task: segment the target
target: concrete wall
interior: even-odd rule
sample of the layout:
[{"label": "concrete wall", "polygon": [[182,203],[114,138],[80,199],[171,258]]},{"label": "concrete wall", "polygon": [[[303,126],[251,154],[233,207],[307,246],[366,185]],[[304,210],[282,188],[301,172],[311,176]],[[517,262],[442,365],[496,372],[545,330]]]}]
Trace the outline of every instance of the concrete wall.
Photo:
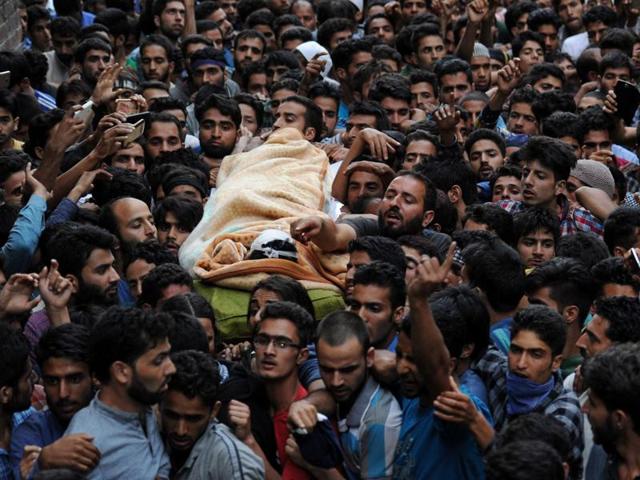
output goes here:
[{"label": "concrete wall", "polygon": [[0,0],[0,50],[12,50],[16,48],[20,41],[20,24],[17,10],[18,0]]}]

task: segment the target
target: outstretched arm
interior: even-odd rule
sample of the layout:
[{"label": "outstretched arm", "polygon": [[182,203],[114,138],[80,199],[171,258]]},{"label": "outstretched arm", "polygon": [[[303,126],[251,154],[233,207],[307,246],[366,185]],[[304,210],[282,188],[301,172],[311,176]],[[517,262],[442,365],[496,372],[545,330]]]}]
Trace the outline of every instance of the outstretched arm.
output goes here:
[{"label": "outstretched arm", "polygon": [[291,236],[295,239],[305,244],[311,241],[324,252],[345,251],[350,241],[356,239],[356,232],[352,227],[346,224],[336,224],[333,220],[317,216],[313,216],[300,219],[292,223],[290,228]]}]

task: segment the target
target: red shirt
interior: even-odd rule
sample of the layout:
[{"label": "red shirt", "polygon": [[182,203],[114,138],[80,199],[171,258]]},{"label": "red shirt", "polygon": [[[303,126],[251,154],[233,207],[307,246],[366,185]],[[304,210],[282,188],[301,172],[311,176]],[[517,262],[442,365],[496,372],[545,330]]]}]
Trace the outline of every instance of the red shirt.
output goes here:
[{"label": "red shirt", "polygon": [[[283,480],[309,480],[313,478],[308,472],[297,465],[289,459],[285,451],[286,442],[290,434],[287,424],[288,416],[288,409],[274,413],[273,419],[274,429],[276,441],[277,451],[282,469],[282,476]],[[308,393],[304,387],[298,385],[294,401],[297,401],[307,397]]]}]

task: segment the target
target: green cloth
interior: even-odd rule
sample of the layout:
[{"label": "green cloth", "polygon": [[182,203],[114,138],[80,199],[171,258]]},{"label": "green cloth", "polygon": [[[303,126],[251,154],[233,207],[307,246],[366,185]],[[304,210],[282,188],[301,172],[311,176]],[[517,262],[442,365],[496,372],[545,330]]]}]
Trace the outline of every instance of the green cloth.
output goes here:
[{"label": "green cloth", "polygon": [[570,374],[574,373],[577,367],[582,363],[583,359],[582,355],[576,355],[563,360],[561,367],[561,374],[563,379],[568,377]]},{"label": "green cloth", "polygon": [[[207,300],[212,306],[215,314],[216,324],[223,341],[228,342],[240,339],[246,339],[252,335],[247,324],[247,315],[250,299],[250,292],[241,290],[203,284],[196,280],[194,289]],[[331,289],[313,288],[307,290],[313,304],[317,320],[321,319],[328,314],[334,311],[343,309],[345,305],[342,295]]]}]

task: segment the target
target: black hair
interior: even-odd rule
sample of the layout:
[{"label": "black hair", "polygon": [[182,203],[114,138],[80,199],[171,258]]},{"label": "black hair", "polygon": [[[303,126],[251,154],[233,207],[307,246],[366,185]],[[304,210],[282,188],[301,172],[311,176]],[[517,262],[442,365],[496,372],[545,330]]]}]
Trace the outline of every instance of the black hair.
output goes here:
[{"label": "black hair", "polygon": [[409,83],[412,85],[423,82],[428,83],[432,86],[434,94],[437,94],[438,90],[438,79],[434,73],[426,70],[419,70],[411,73],[409,77]]},{"label": "black hair", "polygon": [[505,24],[509,32],[515,27],[518,20],[522,15],[527,13],[531,13],[539,8],[534,2],[528,1],[522,1],[510,5],[507,9],[505,13]]},{"label": "black hair", "polygon": [[469,84],[473,84],[473,78],[471,69],[469,63],[463,60],[456,58],[444,59],[441,61],[436,62],[434,70],[437,76],[438,83],[442,85],[442,78],[447,75],[454,75],[458,73],[464,73]]},{"label": "black hair", "polygon": [[298,281],[289,277],[278,275],[270,275],[257,283],[250,292],[250,299],[257,290],[266,290],[275,293],[280,297],[282,301],[295,303],[303,308],[315,319],[315,311],[311,300],[304,286]]},{"label": "black hair", "polygon": [[156,225],[158,229],[162,229],[168,227],[165,220],[167,213],[171,212],[177,220],[180,228],[186,231],[192,231],[196,226],[202,217],[203,213],[203,205],[193,199],[177,195],[179,196],[168,196],[160,203],[156,207],[153,212]]},{"label": "black hair", "polygon": [[627,179],[625,175],[620,170],[620,169],[614,166],[608,166],[609,170],[613,176],[615,189],[618,197],[618,199],[625,199],[627,192]]},{"label": "black hair", "polygon": [[281,103],[292,102],[296,103],[305,107],[304,120],[304,128],[314,128],[315,132],[315,138],[311,141],[319,141],[322,136],[323,122],[323,117],[322,110],[308,98],[298,95],[295,95],[284,98]]},{"label": "black hair", "polygon": [[514,223],[512,215],[497,205],[490,203],[479,204],[468,206],[462,221],[463,226],[469,220],[479,224],[487,225],[487,229],[496,233],[496,235],[509,245],[513,244],[514,227]]},{"label": "black hair", "polygon": [[[163,82],[156,80],[149,80],[141,83],[139,88],[141,93],[142,91],[149,89],[158,89],[163,90],[169,93],[169,87]],[[156,99],[155,101],[159,100],[160,99]]]},{"label": "black hair", "polygon": [[607,246],[599,236],[592,232],[578,232],[561,236],[560,240],[556,243],[556,256],[574,258],[580,261],[590,269],[594,265],[605,258],[609,257]]},{"label": "black hair", "polygon": [[589,313],[591,305],[595,297],[594,281],[588,269],[580,262],[572,258],[556,257],[535,268],[527,277],[526,284],[526,293],[530,295],[544,288],[549,288],[549,295],[557,304],[560,311],[569,306],[575,305],[579,308],[578,320],[581,327]]},{"label": "black hair", "polygon": [[23,147],[23,151],[33,158],[38,158],[35,151],[36,147],[45,147],[50,133],[54,126],[61,122],[65,114],[64,110],[58,109],[54,109],[47,112],[39,114],[31,119],[29,126],[29,136]]},{"label": "black hair", "polygon": [[[218,50],[212,47],[205,47],[205,48],[197,50],[191,54],[190,58],[191,62],[191,69],[193,69],[194,63],[200,60],[212,60],[226,65],[226,61],[223,50]],[[224,67],[219,67],[222,68],[224,71]]]},{"label": "black hair", "polygon": [[622,257],[612,257],[601,260],[591,268],[591,274],[598,287],[598,295],[603,296],[603,289],[606,284],[612,284],[629,286],[633,288],[635,292],[640,292],[640,284],[628,270]]},{"label": "black hair", "polygon": [[472,131],[465,142],[464,147],[465,151],[469,156],[471,149],[475,143],[481,140],[488,140],[492,142],[496,145],[503,156],[507,155],[506,154],[506,145],[503,137],[494,130],[484,128],[480,128]]},{"label": "black hair", "polygon": [[604,24],[608,27],[614,27],[617,21],[617,15],[614,10],[605,6],[601,5],[597,5],[592,8],[588,10],[583,14],[582,18],[582,22],[585,27],[589,24],[600,22]]},{"label": "black hair", "polygon": [[533,85],[540,80],[548,76],[554,77],[560,80],[564,86],[566,78],[562,69],[553,63],[545,62],[534,65],[528,73],[522,80],[520,86],[529,85]]},{"label": "black hair", "polygon": [[37,5],[32,5],[27,8],[27,30],[30,31],[34,27],[36,22],[40,20],[51,20],[51,15],[46,8],[36,4]]},{"label": "black hair", "polygon": [[511,329],[511,339],[515,338],[520,331],[529,331],[535,333],[540,340],[546,344],[550,348],[552,356],[556,356],[561,354],[566,342],[566,325],[561,315],[556,311],[545,305],[530,305],[524,309],[518,311],[513,318],[513,323]]},{"label": "black hair", "polygon": [[475,202],[477,197],[477,189],[475,177],[469,165],[461,159],[446,159],[439,156],[434,160],[426,161],[414,166],[414,171],[420,172],[432,182],[435,187],[446,193],[450,191],[453,186],[458,185],[462,192],[462,197],[465,204],[469,205]]},{"label": "black hair", "polygon": [[203,403],[212,409],[218,397],[219,386],[221,381],[219,366],[218,362],[213,359],[208,355],[202,352],[190,350],[188,351],[182,351],[171,354],[171,359],[177,369],[169,382],[168,386],[169,390],[180,392],[188,398],[192,399],[197,396],[201,398]]},{"label": "black hair", "polygon": [[30,69],[29,64],[23,53],[4,51],[0,51],[0,71],[11,71],[8,88],[11,89],[30,76]]},{"label": "black hair", "polygon": [[266,39],[262,33],[256,30],[250,29],[244,29],[237,34],[234,39],[234,50],[237,49],[240,40],[249,39],[259,39],[263,44],[263,53],[265,49],[267,44]]},{"label": "black hair", "polygon": [[537,161],[545,168],[552,170],[555,181],[567,180],[570,174],[570,170],[575,167],[577,160],[576,156],[572,148],[560,140],[542,136],[535,136],[530,138],[526,145],[520,151],[524,162]]},{"label": "black hair", "polygon": [[565,474],[561,456],[553,447],[543,441],[535,440],[517,440],[493,451],[486,456],[486,480],[529,480],[533,479],[558,480],[564,480]]},{"label": "black hair", "polygon": [[421,235],[404,235],[396,239],[396,240],[399,245],[417,250],[422,255],[427,255],[431,257],[438,257],[440,260],[440,252],[435,244],[427,238]]},{"label": "black hair", "polygon": [[173,322],[168,314],[142,310],[135,308],[127,308],[116,306],[108,309],[93,327],[90,334],[89,342],[90,362],[91,370],[99,381],[104,384],[110,381],[110,368],[114,362],[121,361],[133,366],[138,358],[167,338]]},{"label": "black hair", "polygon": [[288,29],[281,34],[279,38],[280,45],[284,46],[287,42],[295,40],[299,40],[303,43],[313,40],[313,36],[311,31],[301,26],[297,26]]},{"label": "black hair", "polygon": [[362,347],[363,355],[366,355],[370,346],[370,342],[368,332],[364,321],[356,314],[350,311],[341,310],[329,314],[322,319],[316,330],[316,345],[321,340],[325,342],[332,347],[336,347],[344,344],[351,338],[355,338]]},{"label": "black hair", "polygon": [[300,68],[300,64],[297,57],[293,52],[286,50],[277,50],[268,54],[265,60],[265,66],[267,69],[271,66],[276,65],[283,65],[291,69],[296,69]]},{"label": "black hair", "polygon": [[534,233],[541,230],[549,233],[553,236],[554,244],[556,247],[560,239],[560,224],[557,215],[544,208],[534,206],[526,209],[514,216],[513,227],[513,236],[515,245],[523,237]]},{"label": "black hair", "polygon": [[266,304],[262,310],[261,317],[261,321],[256,324],[254,332],[259,334],[260,326],[265,320],[272,319],[285,319],[295,324],[297,328],[301,346],[306,346],[312,341],[314,324],[315,323],[313,318],[306,309],[294,303],[286,301],[281,301],[277,302],[270,302]]},{"label": "black hair", "polygon": [[145,277],[142,283],[142,291],[138,301],[139,305],[147,304],[154,308],[158,305],[158,303],[162,298],[164,289],[171,285],[181,285],[193,289],[193,280],[187,271],[183,269],[180,265],[172,263],[166,263],[157,266]]},{"label": "black hair", "polygon": [[615,129],[615,120],[603,111],[602,107],[596,105],[588,108],[581,113],[580,113],[577,124],[577,139],[581,145],[582,144],[586,135],[592,131],[607,131],[611,136]]},{"label": "black hair", "polygon": [[411,44],[413,47],[413,52],[417,54],[421,38],[429,36],[437,36],[442,38],[442,33],[441,33],[439,25],[431,23],[424,23],[416,26],[413,30],[411,34]]},{"label": "black hair", "polygon": [[296,15],[290,14],[283,14],[285,15],[280,15],[275,18],[272,24],[272,27],[277,36],[280,37],[280,31],[283,27],[291,25],[295,27],[303,27],[302,23]]},{"label": "black hair", "polygon": [[[167,171],[159,172],[166,167],[171,167],[168,169],[173,169],[182,166],[199,171],[208,177],[209,172],[209,168],[199,156],[191,148],[182,148],[174,151],[161,153],[154,163],[154,167],[147,173],[147,177],[151,186],[154,195],[158,187],[166,175]],[[159,167],[164,167],[160,169]]]},{"label": "black hair", "polygon": [[331,53],[331,57],[334,69],[342,68],[346,70],[351,63],[354,55],[360,52],[372,52],[372,47],[371,42],[363,39],[350,39],[339,44]]},{"label": "black hair", "polygon": [[91,95],[93,90],[91,88],[86,82],[81,79],[73,79],[61,83],[58,88],[56,94],[56,106],[59,108],[63,108],[67,97],[72,94],[80,94],[84,99],[88,99]]},{"label": "black hair", "polygon": [[175,61],[175,50],[173,46],[169,40],[165,36],[157,34],[153,34],[148,36],[141,42],[139,50],[140,54],[140,57],[142,57],[145,48],[149,46],[155,45],[159,46],[165,50],[166,57],[168,62]]},{"label": "black hair", "polygon": [[636,242],[636,231],[640,226],[640,210],[629,207],[617,207],[606,220],[604,224],[604,232],[603,239],[612,255],[615,247],[621,247],[626,251],[635,246]]},{"label": "black hair", "polygon": [[30,159],[27,155],[21,152],[12,150],[6,150],[1,152],[0,153],[0,184],[3,184],[12,175],[18,172],[24,171]]},{"label": "black hair", "polygon": [[623,296],[611,297],[600,298],[596,300],[594,305],[596,314],[608,321],[608,326],[605,332],[606,337],[613,343],[640,342],[640,325],[637,320],[640,313],[640,299]]},{"label": "black hair", "polygon": [[239,93],[232,98],[240,105],[246,105],[250,107],[254,112],[258,129],[262,128],[263,122],[264,113],[264,109],[262,104],[257,98],[252,95],[245,93]]},{"label": "black hair", "polygon": [[111,166],[106,169],[112,176],[111,178],[95,182],[92,195],[97,205],[103,207],[111,202],[120,198],[135,198],[144,202],[150,207],[152,202],[152,194],[148,184],[143,176],[127,170]]},{"label": "black hair", "polygon": [[163,312],[167,312],[173,318],[173,325],[168,334],[169,343],[171,344],[171,353],[186,351],[196,351],[205,353],[209,353],[209,345],[207,335],[203,327],[199,322],[196,317],[186,312],[178,311],[169,311],[162,309]]},{"label": "black hair", "polygon": [[15,330],[4,322],[0,322],[0,386],[6,386],[15,387],[21,377],[25,372],[27,367],[30,351],[30,347],[28,341],[21,331]]},{"label": "black hair", "polygon": [[222,35],[222,30],[220,26],[217,22],[207,19],[202,20],[197,20],[196,25],[196,30],[198,34],[209,31],[214,30],[218,30]]},{"label": "black hair", "polygon": [[332,18],[339,17],[347,18],[355,22],[355,16],[358,10],[354,4],[347,0],[321,0],[316,4],[317,12],[316,10],[318,24],[320,25]]},{"label": "black hair", "polygon": [[507,426],[499,435],[497,439],[497,443],[499,447],[504,447],[518,441],[529,441],[538,440],[553,448],[559,454],[563,461],[568,461],[571,455],[572,446],[568,431],[560,421],[551,416],[536,412],[532,412],[518,417],[509,422]]},{"label": "black hair", "polygon": [[166,112],[169,110],[181,110],[187,117],[187,109],[185,103],[180,99],[168,96],[169,97],[165,97],[157,98],[149,108],[148,111],[158,113]]},{"label": "black hair", "polygon": [[389,295],[392,310],[405,305],[406,297],[406,290],[403,273],[393,265],[384,261],[374,261],[368,264],[357,266],[353,281],[354,286],[359,285],[375,285],[384,288],[388,288],[390,292]]},{"label": "black hair", "polygon": [[466,270],[469,277],[471,286],[480,288],[486,297],[490,306],[497,312],[506,312],[514,310],[518,305],[524,293],[525,285],[525,277],[523,264],[518,253],[495,235],[491,235],[486,240],[469,244],[462,251]]},{"label": "black hair", "polygon": [[160,16],[166,7],[167,4],[171,1],[179,1],[179,2],[184,4],[184,0],[154,0],[152,3],[152,11],[154,16]]},{"label": "black hair", "polygon": [[628,56],[632,56],[633,52],[633,46],[637,41],[637,36],[633,33],[622,28],[617,28],[613,27],[606,30],[603,34],[598,46],[601,50],[618,50]]},{"label": "black hair", "polygon": [[207,196],[209,191],[208,184],[208,176],[198,170],[182,166],[176,166],[165,174],[162,180],[162,187],[164,192],[167,197],[171,196],[171,192],[176,186],[186,185],[191,186],[197,190],[203,198]]},{"label": "black hair", "polygon": [[512,53],[514,57],[519,57],[521,49],[523,48],[526,42],[531,41],[538,43],[543,50],[545,46],[544,38],[539,34],[535,32],[531,31],[524,31],[514,38],[512,42]]},{"label": "black hair", "polygon": [[294,92],[298,91],[300,83],[297,80],[289,78],[281,78],[278,82],[273,82],[269,88],[269,93],[272,98],[276,92],[280,90],[286,90],[284,89],[290,90]]},{"label": "black hair", "polygon": [[180,50],[183,58],[187,58],[187,46],[194,44],[203,44],[208,47],[213,47],[213,43],[212,40],[200,34],[191,34],[181,39],[180,46]]},{"label": "black hair", "polygon": [[581,83],[587,83],[590,79],[590,73],[599,74],[600,56],[600,52],[599,48],[586,48],[580,55],[575,62],[577,73]]},{"label": "black hair", "polygon": [[504,177],[514,177],[520,180],[522,175],[522,172],[519,166],[511,164],[505,164],[497,169],[495,173],[491,178],[489,182],[490,190],[491,194],[492,194],[496,182],[499,178]]},{"label": "black hair", "polygon": [[85,59],[85,57],[90,50],[99,50],[111,54],[112,50],[111,46],[103,40],[95,38],[88,38],[90,39],[83,40],[76,48],[74,52],[74,59],[76,63],[83,64]]},{"label": "black hair", "polygon": [[637,400],[637,393],[640,386],[640,351],[637,344],[631,343],[615,345],[598,354],[587,361],[582,370],[585,384],[605,405],[607,411],[621,410],[630,416],[633,424],[633,429],[636,434],[640,431],[640,411]]},{"label": "black hair", "polygon": [[250,29],[255,29],[256,26],[263,25],[269,26],[269,28],[273,28],[271,26],[276,17],[271,11],[264,9],[260,9],[255,11],[254,11],[246,17],[245,28]]},{"label": "black hair", "polygon": [[127,14],[119,8],[106,8],[95,15],[94,23],[102,24],[108,27],[111,35],[115,37],[122,35],[126,37],[129,33],[129,24]]},{"label": "black hair", "polygon": [[539,27],[546,25],[550,25],[554,26],[557,31],[560,28],[561,20],[557,13],[551,8],[542,8],[532,11],[530,14],[527,21],[528,27],[531,31],[537,32]]},{"label": "black hair", "polygon": [[347,250],[349,254],[355,251],[362,251],[367,253],[372,261],[381,261],[386,262],[394,266],[404,275],[407,265],[405,256],[401,248],[399,243],[389,238],[381,236],[362,236],[350,241]]},{"label": "black hair", "polygon": [[86,326],[70,323],[51,328],[45,332],[39,341],[36,350],[36,354],[40,368],[42,369],[45,362],[51,358],[60,358],[76,362],[89,364],[89,330]]},{"label": "black hair", "polygon": [[271,12],[267,10],[268,6],[266,0],[240,0],[237,5],[238,15],[240,20],[245,21],[249,16],[252,12],[263,11]]},{"label": "black hair", "polygon": [[381,131],[390,129],[389,121],[385,111],[378,102],[364,101],[366,102],[356,102],[351,106],[350,116],[361,115],[368,115],[376,117],[376,129]]},{"label": "black hair", "polygon": [[222,115],[229,116],[233,122],[236,128],[240,128],[242,121],[242,117],[240,109],[236,101],[225,96],[213,94],[209,96],[203,101],[197,104],[195,109],[196,119],[200,122],[203,118],[207,110],[212,109],[218,109]]},{"label": "black hair", "polygon": [[372,53],[373,57],[379,61],[387,59],[390,60],[395,61],[400,68],[402,65],[402,58],[396,49],[386,44],[382,43],[383,44],[374,45],[372,49]]},{"label": "black hair", "polygon": [[542,134],[549,137],[555,138],[570,137],[578,139],[578,130],[577,125],[579,116],[575,113],[564,111],[556,111],[545,118],[542,124]]},{"label": "black hair", "polygon": [[81,28],[80,24],[75,18],[67,16],[58,16],[51,20],[51,36],[58,35],[64,37],[72,37],[76,38],[80,35]]},{"label": "black hair", "polygon": [[171,251],[165,247],[159,244],[157,240],[153,240],[151,241],[139,242],[130,248],[126,260],[128,261],[124,266],[124,271],[132,263],[137,260],[143,260],[147,263],[157,266],[166,263],[179,264],[176,255]]}]

